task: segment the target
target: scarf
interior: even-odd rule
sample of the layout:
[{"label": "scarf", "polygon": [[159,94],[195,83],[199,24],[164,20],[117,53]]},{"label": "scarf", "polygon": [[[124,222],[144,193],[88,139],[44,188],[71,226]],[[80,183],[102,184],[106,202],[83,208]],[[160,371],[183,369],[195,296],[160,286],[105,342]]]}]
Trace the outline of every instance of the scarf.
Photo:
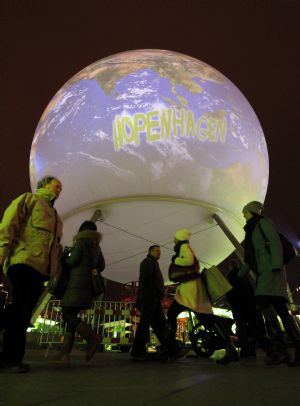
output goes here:
[{"label": "scarf", "polygon": [[258,214],[253,214],[253,216],[249,219],[244,227],[245,233],[246,231],[245,240],[245,245],[244,250],[245,248],[244,260],[256,274],[258,274],[257,265],[255,256],[255,252],[252,239],[252,235],[255,228],[258,223],[263,216],[262,216]]},{"label": "scarf", "polygon": [[172,262],[174,263],[176,258],[179,257],[180,251],[181,246],[184,244],[189,244],[189,241],[188,240],[184,240],[182,241],[178,241],[174,247],[175,254],[172,258]]}]

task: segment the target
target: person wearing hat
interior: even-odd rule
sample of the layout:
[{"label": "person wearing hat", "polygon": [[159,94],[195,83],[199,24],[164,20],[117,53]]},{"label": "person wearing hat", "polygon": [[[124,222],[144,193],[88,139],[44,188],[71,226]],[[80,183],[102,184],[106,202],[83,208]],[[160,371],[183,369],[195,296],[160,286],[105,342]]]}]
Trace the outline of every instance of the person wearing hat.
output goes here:
[{"label": "person wearing hat", "polygon": [[231,342],[229,335],[224,327],[213,314],[211,305],[205,288],[200,278],[199,267],[198,261],[191,247],[189,242],[191,235],[190,231],[186,229],[179,229],[174,236],[174,248],[175,254],[172,258],[172,262],[176,265],[184,267],[190,267],[194,265],[198,273],[199,277],[179,283],[177,287],[173,301],[167,313],[168,324],[169,330],[165,344],[171,356],[181,351],[176,346],[177,316],[182,312],[188,310],[193,311],[202,322],[211,327],[214,331],[224,342],[226,350],[225,356],[216,362],[222,364],[238,361],[239,357],[235,348]]},{"label": "person wearing hat", "polygon": [[[268,333],[271,339],[271,345],[266,348],[267,355],[265,359],[265,364],[272,365],[287,363],[291,366],[300,366],[300,334],[299,329],[293,318],[290,314],[286,305],[288,301],[287,290],[286,272],[284,266],[282,245],[277,231],[271,219],[262,216],[261,212],[263,208],[262,202],[252,201],[243,207],[243,214],[246,220],[245,231],[245,246],[244,263],[239,272],[238,276],[243,278],[251,269],[256,276],[256,287],[255,292],[257,304],[264,316]],[[284,342],[283,335],[278,322],[277,315],[280,317],[286,332],[296,348],[295,357],[293,362],[289,362],[289,355],[286,350],[286,346]]]}]

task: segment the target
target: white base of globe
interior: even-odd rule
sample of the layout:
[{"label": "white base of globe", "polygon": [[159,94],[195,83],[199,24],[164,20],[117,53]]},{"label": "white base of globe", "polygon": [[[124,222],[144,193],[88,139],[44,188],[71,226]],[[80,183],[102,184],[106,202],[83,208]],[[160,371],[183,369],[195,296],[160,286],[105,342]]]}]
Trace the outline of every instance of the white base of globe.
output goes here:
[{"label": "white base of globe", "polygon": [[140,263],[146,256],[150,245],[157,244],[161,246],[162,255],[160,261],[160,266],[166,282],[168,282],[168,270],[170,259],[174,253],[173,236],[177,229],[188,228],[192,234],[190,242],[203,268],[218,264],[232,253],[236,249],[213,218],[213,214],[218,214],[223,221],[239,242],[243,240],[244,234],[242,220],[230,212],[205,202],[172,197],[152,196],[132,196],[134,197],[119,198],[96,202],[77,208],[63,215],[64,229],[63,245],[72,245],[72,237],[76,234],[81,223],[92,218],[96,210],[100,209],[104,219],[98,223],[98,230],[104,235],[101,245],[106,261],[106,268],[103,275],[109,279],[124,283],[138,280]]}]

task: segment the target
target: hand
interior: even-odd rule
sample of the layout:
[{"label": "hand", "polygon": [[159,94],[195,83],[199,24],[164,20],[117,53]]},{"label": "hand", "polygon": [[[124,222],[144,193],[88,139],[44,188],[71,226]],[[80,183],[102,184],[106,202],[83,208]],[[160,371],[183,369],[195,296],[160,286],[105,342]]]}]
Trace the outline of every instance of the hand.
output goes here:
[{"label": "hand", "polygon": [[272,272],[279,272],[283,270],[280,268],[274,268],[273,267]]}]

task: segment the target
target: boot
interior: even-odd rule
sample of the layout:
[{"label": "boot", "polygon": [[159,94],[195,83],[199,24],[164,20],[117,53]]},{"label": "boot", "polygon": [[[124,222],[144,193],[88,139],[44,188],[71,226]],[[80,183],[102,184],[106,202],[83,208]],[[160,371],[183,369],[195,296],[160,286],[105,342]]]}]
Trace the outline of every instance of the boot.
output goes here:
[{"label": "boot", "polygon": [[226,352],[225,356],[221,359],[216,361],[217,364],[227,364],[231,362],[236,362],[239,360],[239,356],[237,351],[232,343],[229,335],[226,330],[221,321],[220,322],[215,319],[214,324],[213,322],[213,327],[217,335],[224,341]]},{"label": "boot", "polygon": [[288,366],[293,367],[300,366],[300,331],[299,326],[297,322],[293,317],[292,315],[288,314],[284,318],[283,316],[282,321],[283,323],[287,334],[296,349],[295,352],[293,361],[288,362]]},{"label": "boot", "polygon": [[76,328],[76,330],[82,338],[83,338],[87,341],[86,356],[86,361],[88,362],[93,356],[94,355],[101,340],[101,336],[93,332],[91,328],[88,324],[84,322],[80,322]]},{"label": "boot", "polygon": [[264,359],[264,364],[267,365],[274,365],[285,364],[289,362],[290,358],[290,357],[287,351],[285,343],[282,341],[276,341],[278,342],[273,342],[269,348],[267,349],[265,358]]},{"label": "boot", "polygon": [[169,361],[173,361],[177,359],[186,355],[189,350],[185,349],[181,341],[176,339],[176,329],[174,329],[170,323],[167,323],[165,328],[164,337],[161,344],[159,352],[157,356],[161,363],[165,363]]},{"label": "boot", "polygon": [[73,333],[67,333],[64,335],[64,339],[60,351],[48,361],[49,364],[66,365],[70,364],[70,354],[72,350],[74,342],[75,336]]},{"label": "boot", "polygon": [[298,349],[297,347],[295,352],[293,361],[289,362],[288,365],[290,367],[295,367],[300,366],[300,346]]}]

